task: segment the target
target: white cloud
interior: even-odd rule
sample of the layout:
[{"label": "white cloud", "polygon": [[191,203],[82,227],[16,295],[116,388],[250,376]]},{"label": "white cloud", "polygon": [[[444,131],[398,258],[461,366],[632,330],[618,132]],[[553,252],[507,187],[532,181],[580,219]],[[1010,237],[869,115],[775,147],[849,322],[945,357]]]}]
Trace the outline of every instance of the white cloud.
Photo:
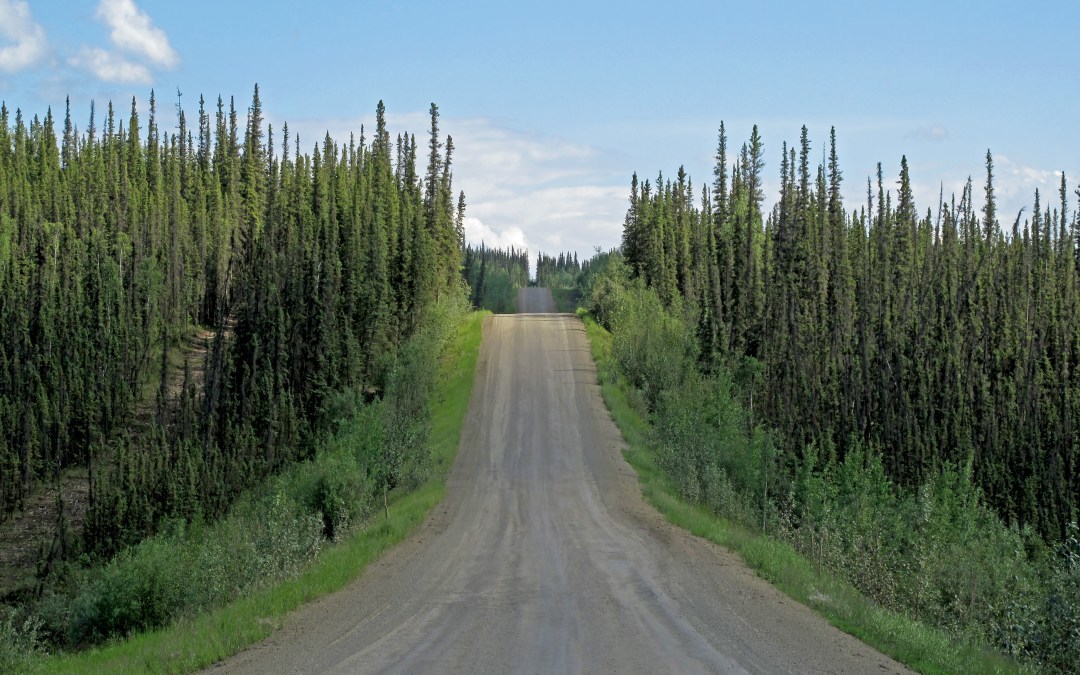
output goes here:
[{"label": "white cloud", "polygon": [[32,66],[46,54],[46,39],[43,27],[34,21],[27,2],[18,0],[0,0],[0,34],[5,40],[15,42],[0,47],[0,69],[9,72],[16,72]]},{"label": "white cloud", "polygon": [[97,12],[98,17],[104,20],[111,30],[110,39],[117,47],[147,58],[155,65],[171,68],[179,64],[179,56],[170,44],[166,32],[154,26],[149,16],[138,8],[132,0],[101,0]]},{"label": "white cloud", "polygon": [[[999,224],[1006,229],[1010,227],[1018,212],[1023,211],[1021,222],[1030,217],[1035,189],[1040,191],[1042,207],[1057,208],[1061,172],[1034,167],[1019,163],[1003,155],[994,155],[994,186]],[[912,164],[911,169],[911,185],[919,216],[925,216],[928,207],[934,220],[938,217],[939,197],[943,197],[946,208],[954,198],[959,204],[970,174],[972,179],[972,197],[974,210],[981,216],[984,205],[985,166],[980,163],[973,163],[969,166],[928,164],[924,166]],[[866,204],[866,183],[862,182],[860,195],[845,183],[845,206],[850,210],[857,210]],[[884,177],[884,184],[891,192],[891,203],[896,208],[899,174],[887,173]],[[877,200],[876,181],[873,187],[875,201]]]},{"label": "white cloud", "polygon": [[995,192],[999,197],[1012,198],[1032,199],[1036,188],[1045,197],[1050,190],[1056,191],[1060,183],[1061,172],[1057,171],[1041,169],[1020,164],[1003,155],[998,155],[993,157],[994,164]]},{"label": "white cloud", "polygon": [[463,222],[466,241],[475,246],[484,245],[490,248],[508,248],[512,246],[516,249],[530,249],[529,243],[520,227],[513,226],[497,231],[474,216],[467,216]]},{"label": "white cloud", "polygon": [[619,243],[629,188],[625,171],[602,150],[557,137],[526,132],[505,127],[487,119],[447,120],[445,126],[455,138],[455,183],[465,191],[468,203],[467,213],[498,232],[520,232],[532,258],[540,251],[551,253],[568,250],[577,251],[580,257],[589,257],[596,245],[606,249]]},{"label": "white cloud", "polygon": [[596,171],[595,161],[601,156],[598,150],[555,136],[536,134],[510,129],[484,118],[452,120],[444,124],[455,139],[458,166],[469,170],[478,169],[501,185],[535,185],[582,177]]},{"label": "white cloud", "polygon": [[145,65],[128,61],[117,53],[98,48],[83,47],[77,54],[69,59],[69,65],[88,71],[100,80],[111,82],[129,84],[148,84],[152,82],[153,78],[151,73]]},{"label": "white cloud", "polygon": [[[555,136],[518,130],[488,118],[440,118],[440,134],[453,136],[455,149],[453,158],[454,190],[464,190],[467,202],[465,225],[466,240],[476,246],[482,242],[491,247],[513,246],[527,248],[533,260],[539,251],[551,254],[570,250],[587,259],[597,246],[606,249],[619,245],[629,192],[630,175],[623,163],[604,150]],[[288,120],[291,134],[300,133],[303,152],[322,140],[327,130],[338,143],[348,143],[348,134],[364,125],[369,143],[375,125],[372,116],[356,118]],[[392,138],[407,131],[416,135],[421,173],[426,168],[427,136],[431,119],[424,113],[390,114],[386,120]],[[276,130],[280,130],[282,121],[270,112]]]},{"label": "white cloud", "polygon": [[576,250],[581,255],[590,255],[595,245],[607,248],[616,245],[621,237],[623,219],[626,211],[629,188],[591,185],[526,188],[511,194],[504,194],[488,197],[482,189],[469,206],[469,212],[486,222],[499,222],[511,227],[520,228],[527,236],[531,253],[543,252],[554,253],[563,250]]},{"label": "white cloud", "polygon": [[939,143],[948,140],[950,135],[946,127],[939,125],[932,125],[915,129],[906,134],[905,138],[924,142]]},{"label": "white cloud", "polygon": [[[1041,169],[1016,162],[1003,155],[994,155],[994,184],[997,201],[998,217],[1002,226],[1011,226],[1018,213],[1023,209],[1022,222],[1031,216],[1035,190],[1039,189],[1042,209],[1057,207],[1061,176],[1061,171]],[[982,195],[982,180],[977,182],[978,195]],[[1072,188],[1069,188],[1069,197],[1072,198]]]},{"label": "white cloud", "polygon": [[[89,72],[97,78],[107,82],[127,84],[152,84],[153,78],[149,65],[171,68],[179,63],[179,56],[170,44],[164,31],[154,26],[149,16],[139,9],[132,0],[101,0],[98,6],[97,15],[110,29],[110,40],[117,49],[113,50],[85,46],[67,60],[69,65]],[[125,52],[136,58],[124,56]]]}]

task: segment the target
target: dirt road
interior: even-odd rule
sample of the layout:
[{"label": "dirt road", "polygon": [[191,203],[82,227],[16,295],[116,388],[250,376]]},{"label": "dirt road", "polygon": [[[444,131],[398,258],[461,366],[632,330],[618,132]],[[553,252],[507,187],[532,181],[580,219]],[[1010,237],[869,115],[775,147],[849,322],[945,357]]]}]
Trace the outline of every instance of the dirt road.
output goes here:
[{"label": "dirt road", "polygon": [[447,498],[414,536],[393,550],[348,589],[302,609],[266,642],[219,666],[231,672],[586,672],[852,672],[904,672],[900,666],[845,634],[755,577],[736,556],[670,525],[641,498],[635,475],[620,454],[621,439],[601,401],[584,328],[576,317],[556,314],[547,289],[523,289],[518,298],[519,315],[493,316],[486,323],[476,382],[457,460],[448,482]]}]

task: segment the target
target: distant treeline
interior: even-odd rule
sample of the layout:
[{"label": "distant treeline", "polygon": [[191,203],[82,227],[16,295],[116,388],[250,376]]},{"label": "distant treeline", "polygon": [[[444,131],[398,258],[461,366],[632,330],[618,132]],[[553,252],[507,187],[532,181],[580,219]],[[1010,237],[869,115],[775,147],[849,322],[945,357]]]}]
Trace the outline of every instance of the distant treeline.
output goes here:
[{"label": "distant treeline", "polygon": [[536,272],[536,285],[540,287],[555,288],[572,288],[576,285],[578,278],[584,267],[588,267],[588,261],[579,264],[576,252],[560,252],[557,257],[542,253],[538,254]]},{"label": "distant treeline", "polygon": [[[463,275],[470,289],[470,298],[474,307],[488,309],[497,313],[511,313],[516,311],[516,289],[530,286],[528,250],[511,247],[507,249],[489,248],[482,244],[479,249],[467,244],[465,249]],[[537,255],[535,285],[555,289],[571,289],[576,287],[582,270],[587,270],[588,261],[579,262],[576,252],[565,252],[552,256],[541,252]]]},{"label": "distant treeline", "polygon": [[1079,223],[1064,176],[1053,200],[1035,191],[1031,210],[999,225],[992,156],[987,152],[984,187],[977,190],[970,180],[960,195],[943,196],[936,209],[918,210],[905,157],[895,193],[884,184],[881,168],[867,184],[867,203],[848,209],[841,200],[842,177],[833,132],[826,163],[814,167],[806,127],[797,146],[779,150],[780,195],[770,212],[763,211],[764,144],[757,130],[732,158],[721,124],[712,185],[695,190],[685,172],[643,183],[633,176],[622,248],[633,275],[655,290],[667,306],[681,308],[697,326],[701,368],[707,371],[725,363],[748,388],[750,417],[775,430],[780,450],[797,463],[810,448],[826,461],[841,461],[852,447],[879,452],[887,475],[902,486],[917,486],[947,466],[969,467],[989,502],[1009,523],[1032,526],[1051,540],[1061,540],[1080,506],[1080,295],[1077,291]]},{"label": "distant treeline", "polygon": [[482,243],[479,249],[466,244],[464,255],[463,277],[470,290],[470,301],[474,307],[486,309],[496,313],[513,313],[516,308],[516,289],[529,285],[528,251],[511,246],[507,249],[489,248]]},{"label": "distant treeline", "polygon": [[[163,518],[213,518],[224,512],[236,494],[290,461],[306,457],[342,392],[365,398],[379,397],[400,344],[424,323],[426,309],[441,295],[464,292],[460,278],[464,195],[454,200],[451,174],[452,138],[441,139],[434,103],[424,165],[415,135],[390,136],[380,101],[373,134],[338,143],[328,136],[303,154],[299,138],[265,125],[257,86],[243,123],[232,100],[208,111],[201,97],[194,126],[177,102],[178,126],[160,129],[154,95],[143,119],[133,102],[126,120],[110,105],[103,116],[91,106],[88,124],[80,134],[68,110],[58,134],[52,112],[29,120],[0,107],[0,323],[6,335],[0,342],[0,512],[18,510],[37,483],[59,481],[65,467],[83,466],[90,486],[84,541],[89,552],[107,555],[151,532]],[[193,363],[185,342],[202,326],[206,354]],[[69,544],[61,507],[55,555]]]}]

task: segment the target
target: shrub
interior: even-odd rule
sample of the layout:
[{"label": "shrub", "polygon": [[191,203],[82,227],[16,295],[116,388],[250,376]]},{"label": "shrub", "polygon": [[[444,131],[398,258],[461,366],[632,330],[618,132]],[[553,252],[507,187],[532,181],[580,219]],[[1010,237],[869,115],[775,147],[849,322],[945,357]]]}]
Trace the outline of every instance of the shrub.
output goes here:
[{"label": "shrub", "polygon": [[1036,634],[1029,638],[1030,650],[1036,658],[1048,667],[1064,672],[1080,668],[1080,529],[1075,522],[1070,525],[1067,539],[1061,546],[1054,570],[1047,585],[1048,591],[1038,613],[1041,619],[1038,623],[1030,622],[1028,626],[1037,628]]},{"label": "shrub", "polygon": [[110,638],[165,625],[183,613],[200,610],[234,599],[251,587],[294,576],[302,563],[317,555],[322,541],[323,522],[312,514],[306,514],[280,490],[269,497],[265,508],[241,505],[239,513],[209,528],[197,528],[199,536],[192,536],[182,523],[174,523],[170,529],[122,552],[104,566],[82,572],[69,599],[55,595],[38,608],[56,641],[72,646],[84,646]]},{"label": "shrub", "polygon": [[741,524],[772,532],[882,605],[980,643],[990,645],[1048,671],[1075,672],[1080,661],[1080,531],[1073,525],[1063,546],[1051,553],[1032,530],[1007,525],[985,505],[968,467],[943,466],[916,490],[899,490],[886,475],[879,451],[851,442],[845,456],[837,461],[833,447],[810,447],[779,465],[769,433],[753,425],[744,405],[755,385],[762,365],[750,358],[735,363],[735,374],[719,363],[706,375],[696,370],[694,337],[677,315],[666,311],[654,292],[611,271],[594,278],[589,306],[611,331],[611,357],[620,380],[629,386],[628,400],[644,400],[652,432],[650,440],[659,466],[671,476],[681,495]]},{"label": "shrub", "polygon": [[[363,466],[357,461],[357,455],[342,448],[342,452],[322,452],[310,466],[304,490],[304,502],[310,512],[320,517],[323,523],[323,536],[332,542],[349,530],[351,524],[359,521],[369,514],[374,499],[372,483]],[[348,436],[336,443],[343,443]]]},{"label": "shrub", "polygon": [[599,250],[579,278],[580,296],[585,299],[586,305],[599,324],[607,329],[612,330],[612,317],[620,301],[621,294],[629,282],[630,271],[621,254],[616,251],[601,254]]},{"label": "shrub", "polygon": [[32,615],[19,616],[15,610],[1,610],[0,615],[0,672],[7,673],[27,672],[42,654],[43,650],[39,633],[43,624],[40,619]]},{"label": "shrub", "polygon": [[677,390],[695,371],[697,352],[695,337],[684,321],[666,310],[654,290],[646,288],[638,281],[623,292],[616,303],[611,319],[613,327],[612,355],[630,384],[641,391],[650,411],[655,410],[664,392]]}]

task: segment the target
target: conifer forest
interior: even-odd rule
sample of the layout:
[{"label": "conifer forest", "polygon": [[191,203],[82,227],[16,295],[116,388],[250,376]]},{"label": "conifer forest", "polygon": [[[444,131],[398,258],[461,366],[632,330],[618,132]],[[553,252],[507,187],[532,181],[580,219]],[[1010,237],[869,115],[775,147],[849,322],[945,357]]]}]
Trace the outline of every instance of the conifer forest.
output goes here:
[{"label": "conifer forest", "polygon": [[[289,463],[311,456],[335,396],[347,390],[369,399],[380,396],[392,365],[389,356],[415,332],[438,297],[464,293],[460,274],[464,196],[452,192],[452,139],[440,137],[438,108],[432,103],[430,134],[419,143],[411,133],[391,138],[381,101],[371,135],[311,142],[265,124],[257,86],[248,107],[238,111],[235,100],[200,101],[193,121],[177,99],[178,128],[161,129],[154,95],[147,110],[91,109],[81,128],[74,114],[33,116],[0,108],[0,405],[0,513],[9,517],[38,488],[56,489],[55,534],[41,571],[73,549],[104,560],[151,533],[166,519],[215,519],[226,512],[235,496]],[[78,469],[78,480],[63,479],[69,469]]]},{"label": "conifer forest", "polygon": [[1077,196],[1062,174],[1057,194],[1033,193],[1031,209],[1003,215],[996,208],[993,158],[988,150],[977,186],[970,178],[961,194],[945,194],[930,208],[921,209],[914,201],[906,158],[901,160],[898,185],[886,184],[879,163],[876,177],[867,180],[865,204],[844,205],[834,129],[830,135],[827,160],[814,166],[806,127],[797,146],[777,149],[781,190],[771,209],[763,195],[764,143],[756,130],[738,150],[729,150],[725,127],[720,125],[712,183],[695,188],[682,168],[675,176],[632,181],[621,249],[633,275],[655,290],[664,304],[692,314],[703,370],[727,363],[751,385],[750,414],[771,428],[784,455],[797,463],[810,448],[822,462],[841,461],[852,448],[880,453],[886,473],[897,485],[915,487],[946,467],[969,470],[988,501],[1006,522],[1034,529],[1050,541],[1061,541],[1080,510],[1080,312]]},{"label": "conifer forest", "polygon": [[[533,323],[571,324],[588,362],[603,388],[621,388],[654,467],[681,497],[757,535],[782,541],[880,606],[1038,669],[1069,672],[1080,653],[1080,196],[1063,175],[1054,194],[1035,193],[1020,213],[999,212],[993,154],[987,150],[983,173],[930,205],[916,203],[906,157],[894,183],[879,163],[860,204],[844,203],[842,169],[833,129],[822,154],[804,126],[797,143],[768,150],[756,127],[737,150],[720,124],[711,179],[696,186],[686,171],[631,181],[620,247],[587,259],[465,241],[466,197],[453,184],[454,138],[443,136],[434,102],[426,134],[391,133],[382,101],[373,126],[346,138],[305,139],[266,123],[257,85],[248,104],[199,98],[192,117],[179,91],[164,129],[160,101],[32,116],[0,108],[0,525],[38,514],[32,566],[25,566],[10,526],[0,556],[0,669],[162,627],[287,578],[354,527],[390,527],[395,497],[431,485],[429,430],[438,415],[465,417],[470,388],[460,389],[457,413],[432,412],[448,336],[472,321],[474,358],[464,379],[473,381],[484,311],[514,313],[527,285],[553,289],[543,307],[579,312]],[[593,371],[582,366],[576,380],[551,380],[547,393],[595,385]],[[780,191],[766,195],[768,153]]]}]

